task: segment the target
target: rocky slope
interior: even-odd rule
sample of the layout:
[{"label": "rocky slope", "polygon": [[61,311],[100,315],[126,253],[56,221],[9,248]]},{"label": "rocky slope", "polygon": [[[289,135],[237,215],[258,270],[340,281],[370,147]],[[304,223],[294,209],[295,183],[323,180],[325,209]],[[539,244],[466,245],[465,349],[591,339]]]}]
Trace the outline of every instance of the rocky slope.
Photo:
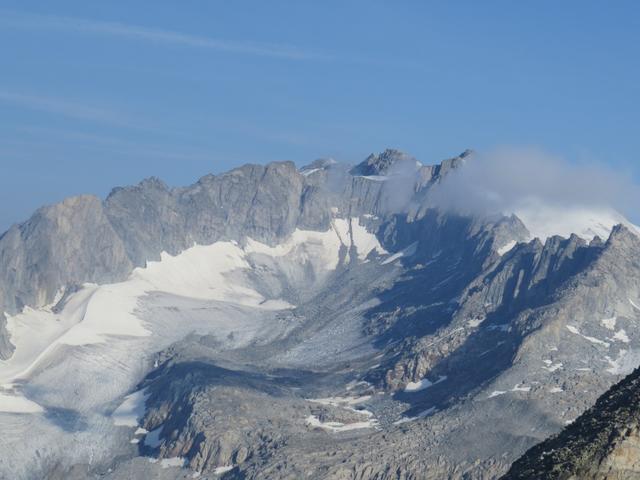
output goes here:
[{"label": "rocky slope", "polygon": [[636,369],[633,373],[607,391],[594,405],[560,433],[528,450],[525,455],[515,462],[503,479],[559,479],[628,480],[640,478],[640,370]]}]

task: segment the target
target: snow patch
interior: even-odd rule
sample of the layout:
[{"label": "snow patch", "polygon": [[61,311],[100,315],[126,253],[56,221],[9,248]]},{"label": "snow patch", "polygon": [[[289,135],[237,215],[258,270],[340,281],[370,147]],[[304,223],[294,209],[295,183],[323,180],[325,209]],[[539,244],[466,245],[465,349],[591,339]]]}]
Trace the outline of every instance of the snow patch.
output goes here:
[{"label": "snow patch", "polygon": [[447,380],[447,376],[440,376],[439,379],[434,382],[432,382],[426,378],[421,380],[417,382],[409,382],[405,388],[403,392],[412,393],[424,390],[432,386],[440,383]]},{"label": "snow patch", "polygon": [[562,368],[563,368],[563,363],[559,362],[555,364],[546,362],[550,362],[551,361],[546,361],[544,362],[548,365],[543,367],[547,371],[552,373]]},{"label": "snow patch", "polygon": [[607,348],[611,345],[609,343],[596,338],[584,335],[580,333],[578,329],[574,326],[570,325],[565,326],[570,332],[582,337],[583,338],[588,341],[595,344],[601,345]]},{"label": "snow patch", "polygon": [[495,390],[487,397],[489,398],[493,398],[498,396],[503,395],[507,393],[506,391],[496,390]]},{"label": "snow patch", "polygon": [[213,473],[217,475],[220,475],[227,472],[232,470],[232,469],[236,467],[233,465],[229,465],[231,466],[219,466],[215,468],[214,467]]},{"label": "snow patch", "polygon": [[313,428],[319,428],[326,431],[333,432],[341,432],[359,429],[370,428],[375,428],[378,424],[377,420],[373,419],[361,422],[355,422],[346,424],[339,422],[322,422],[315,415],[311,415],[306,418],[305,423]]},{"label": "snow patch", "polygon": [[387,180],[391,177],[383,175],[382,175],[370,175],[366,176],[357,176],[355,177],[362,178],[373,181],[382,182]]},{"label": "snow patch", "polygon": [[615,330],[616,323],[617,321],[617,317],[615,316],[610,318],[604,319],[601,320],[601,324],[606,328],[610,330]]},{"label": "snow patch", "polygon": [[11,413],[22,413],[26,414],[41,413],[45,410],[38,404],[20,395],[12,395],[0,393],[0,412]]},{"label": "snow patch", "polygon": [[630,341],[629,337],[627,335],[625,330],[623,329],[620,330],[614,334],[613,338],[620,341],[624,343],[629,343]]},{"label": "snow patch", "polygon": [[384,265],[391,263],[401,258],[409,257],[415,254],[417,250],[418,242],[414,242],[404,249],[392,255],[380,263]]},{"label": "snow patch", "polygon": [[530,386],[526,386],[522,384],[517,384],[519,385],[515,385],[511,390],[511,391],[516,392],[529,392],[531,391],[531,387]]},{"label": "snow patch", "polygon": [[610,366],[606,371],[614,375],[628,375],[640,365],[640,352],[636,352],[632,350],[627,350],[623,349],[619,351],[616,359],[612,359],[608,356],[605,357]]},{"label": "snow patch", "polygon": [[518,243],[516,240],[512,240],[503,246],[497,249],[497,253],[501,256],[505,255],[507,253],[513,249],[517,244]]},{"label": "snow patch", "polygon": [[487,318],[475,318],[467,322],[468,326],[472,328],[476,328],[483,323],[483,321]]}]

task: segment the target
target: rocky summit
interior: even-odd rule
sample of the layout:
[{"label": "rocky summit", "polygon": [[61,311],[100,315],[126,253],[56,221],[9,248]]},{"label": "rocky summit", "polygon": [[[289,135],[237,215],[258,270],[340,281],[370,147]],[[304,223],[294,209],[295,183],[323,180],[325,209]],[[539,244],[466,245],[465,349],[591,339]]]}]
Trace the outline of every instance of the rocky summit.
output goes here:
[{"label": "rocky summit", "polygon": [[398,150],[386,150],[352,167],[324,158],[299,169],[291,162],[243,166],[219,175],[207,175],[188,187],[173,188],[156,178],[113,190],[106,199],[81,195],[41,209],[0,236],[0,459],[0,479],[187,479],[470,479],[519,478],[633,478],[637,471],[636,373],[624,380],[640,363],[640,230],[617,213],[601,209],[583,212],[573,234],[555,235],[558,209],[539,210],[550,216],[532,221],[514,211],[468,213],[440,203],[438,192],[474,159],[473,151],[428,165]]}]

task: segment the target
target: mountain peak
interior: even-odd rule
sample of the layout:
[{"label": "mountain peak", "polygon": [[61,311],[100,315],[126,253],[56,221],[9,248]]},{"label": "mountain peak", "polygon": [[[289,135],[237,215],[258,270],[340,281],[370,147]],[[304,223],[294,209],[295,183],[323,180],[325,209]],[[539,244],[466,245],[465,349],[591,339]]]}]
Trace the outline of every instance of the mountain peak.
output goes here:
[{"label": "mountain peak", "polygon": [[373,175],[383,175],[387,173],[392,166],[397,164],[400,162],[418,162],[415,158],[408,154],[396,149],[385,149],[382,153],[376,154],[371,154],[362,162],[354,167],[350,172],[354,175],[362,175],[366,176]]}]

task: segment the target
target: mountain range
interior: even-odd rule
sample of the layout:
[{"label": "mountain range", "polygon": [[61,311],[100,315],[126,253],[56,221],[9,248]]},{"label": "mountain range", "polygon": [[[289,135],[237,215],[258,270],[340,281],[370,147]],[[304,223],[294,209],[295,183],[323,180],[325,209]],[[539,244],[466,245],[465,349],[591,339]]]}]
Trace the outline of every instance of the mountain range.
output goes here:
[{"label": "mountain range", "polygon": [[[241,479],[429,479],[580,478],[587,470],[595,478],[634,478],[601,476],[593,462],[612,466],[610,437],[592,433],[614,430],[627,458],[621,471],[640,472],[633,442],[625,440],[636,429],[619,412],[635,384],[640,357],[640,229],[609,208],[561,207],[540,203],[515,211],[470,213],[443,206],[439,190],[476,158],[471,151],[429,166],[398,150],[385,150],[352,167],[324,158],[300,169],[292,162],[242,166],[220,175],[207,175],[188,187],[171,188],[155,177],[111,192],[105,200],[85,194],[39,210],[26,222],[12,227],[0,237],[0,445],[0,478],[22,479],[236,478]],[[585,453],[568,468],[567,452],[579,444]],[[598,445],[598,454],[590,455],[585,445]]]}]

